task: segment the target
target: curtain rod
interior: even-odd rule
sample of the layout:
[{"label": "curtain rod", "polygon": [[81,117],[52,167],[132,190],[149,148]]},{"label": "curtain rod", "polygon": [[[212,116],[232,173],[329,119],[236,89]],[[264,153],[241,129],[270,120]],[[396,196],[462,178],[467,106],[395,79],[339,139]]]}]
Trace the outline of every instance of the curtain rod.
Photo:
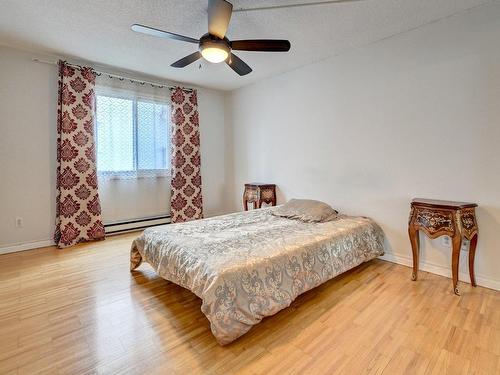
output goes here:
[{"label": "curtain rod", "polygon": [[[179,86],[173,86],[160,83],[143,80],[140,80],[111,73],[92,68],[99,76],[103,74],[108,76],[111,78],[115,78],[121,81],[126,80],[130,80],[128,81],[138,83],[142,85],[147,84],[151,85],[152,87],[165,88],[173,89]],[[32,61],[39,63],[49,64],[54,65],[58,65],[58,63],[54,61],[43,60],[38,58],[32,58]],[[82,68],[82,66],[77,64],[71,63],[66,62],[66,64],[75,67]],[[195,89],[186,88],[182,88],[187,91],[191,92]]]}]

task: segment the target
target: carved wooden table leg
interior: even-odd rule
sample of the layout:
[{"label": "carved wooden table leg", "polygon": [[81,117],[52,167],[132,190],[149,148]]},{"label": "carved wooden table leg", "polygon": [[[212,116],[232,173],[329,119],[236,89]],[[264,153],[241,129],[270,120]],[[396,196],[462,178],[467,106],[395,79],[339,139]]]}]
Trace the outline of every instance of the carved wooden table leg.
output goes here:
[{"label": "carved wooden table leg", "polygon": [[453,290],[456,295],[460,295],[458,287],[458,281],[459,263],[460,255],[462,240],[462,236],[460,232],[457,227],[455,234],[452,238],[452,270]]},{"label": "carved wooden table leg", "polygon": [[478,234],[476,233],[472,238],[470,241],[469,254],[469,270],[471,285],[474,287],[478,286],[477,285],[475,280],[474,267],[474,261],[478,238]]},{"label": "carved wooden table leg", "polygon": [[419,257],[419,231],[417,230],[413,227],[409,227],[408,231],[412,249],[413,261],[413,265],[412,278],[410,278],[414,281],[416,281],[418,277]]}]

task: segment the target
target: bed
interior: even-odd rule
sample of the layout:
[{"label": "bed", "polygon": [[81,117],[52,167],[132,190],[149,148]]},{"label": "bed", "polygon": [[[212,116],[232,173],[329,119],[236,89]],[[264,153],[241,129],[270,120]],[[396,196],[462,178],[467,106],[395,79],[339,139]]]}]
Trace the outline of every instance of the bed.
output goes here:
[{"label": "bed", "polygon": [[150,264],[161,277],[190,290],[202,299],[202,311],[210,322],[212,332],[219,344],[225,345],[238,338],[263,319],[289,306],[297,296],[325,282],[346,271],[383,254],[384,235],[379,226],[369,218],[340,215],[334,220],[322,223],[310,223],[271,215],[276,206],[184,223],[146,229],[143,234],[133,241],[131,252],[131,270],[135,270],[144,261]]}]

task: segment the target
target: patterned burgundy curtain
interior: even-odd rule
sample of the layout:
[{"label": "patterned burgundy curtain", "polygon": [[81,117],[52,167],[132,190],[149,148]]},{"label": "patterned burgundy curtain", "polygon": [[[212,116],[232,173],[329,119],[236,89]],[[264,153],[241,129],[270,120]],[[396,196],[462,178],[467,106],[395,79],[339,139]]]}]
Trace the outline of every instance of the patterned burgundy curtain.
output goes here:
[{"label": "patterned burgundy curtain", "polygon": [[199,121],[196,90],[188,90],[177,87],[171,91],[172,113],[172,150],[171,209],[172,223],[183,222],[203,218],[201,183],[201,175]]},{"label": "patterned burgundy curtain", "polygon": [[70,246],[83,241],[104,239],[105,233],[101,217],[101,210],[97,186],[96,163],[94,136],[94,119],[95,97],[94,90],[96,73],[90,68],[78,68],[59,61],[59,75],[57,161],[58,161],[57,174],[56,225],[54,238],[57,245],[61,248]]}]

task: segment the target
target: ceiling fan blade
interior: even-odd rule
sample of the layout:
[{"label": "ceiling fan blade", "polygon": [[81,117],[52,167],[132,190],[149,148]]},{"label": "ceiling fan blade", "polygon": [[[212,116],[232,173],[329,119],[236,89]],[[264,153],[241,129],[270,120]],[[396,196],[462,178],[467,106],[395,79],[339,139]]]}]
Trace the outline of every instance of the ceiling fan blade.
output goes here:
[{"label": "ceiling fan blade", "polygon": [[171,39],[198,44],[199,40],[185,36],[165,31],[146,26],[138,24],[134,24],[130,27],[133,31],[153,36],[166,39]]},{"label": "ceiling fan blade", "polygon": [[233,5],[227,1],[223,0],[209,0],[208,5],[208,27],[209,33],[216,36],[221,39],[224,38],[230,21],[232,13]]},{"label": "ceiling fan blade", "polygon": [[273,52],[285,52],[289,51],[291,46],[289,40],[266,40],[239,40],[231,42],[231,48],[234,50],[256,51]]},{"label": "ceiling fan blade", "polygon": [[288,8],[301,7],[315,6],[322,5],[328,5],[338,3],[346,3],[364,1],[366,0],[322,0],[324,1],[319,1],[296,3],[288,4],[263,6],[249,7],[240,7],[233,10],[233,12],[246,12],[250,11],[271,10],[275,10]]},{"label": "ceiling fan blade", "polygon": [[191,54],[171,64],[172,67],[178,68],[182,68],[196,61],[202,57],[201,53],[198,51],[196,52]]},{"label": "ceiling fan blade", "polygon": [[229,65],[235,72],[241,76],[243,76],[248,74],[253,71],[252,70],[245,62],[238,57],[232,53],[231,53],[229,57],[226,61],[227,65]]}]

